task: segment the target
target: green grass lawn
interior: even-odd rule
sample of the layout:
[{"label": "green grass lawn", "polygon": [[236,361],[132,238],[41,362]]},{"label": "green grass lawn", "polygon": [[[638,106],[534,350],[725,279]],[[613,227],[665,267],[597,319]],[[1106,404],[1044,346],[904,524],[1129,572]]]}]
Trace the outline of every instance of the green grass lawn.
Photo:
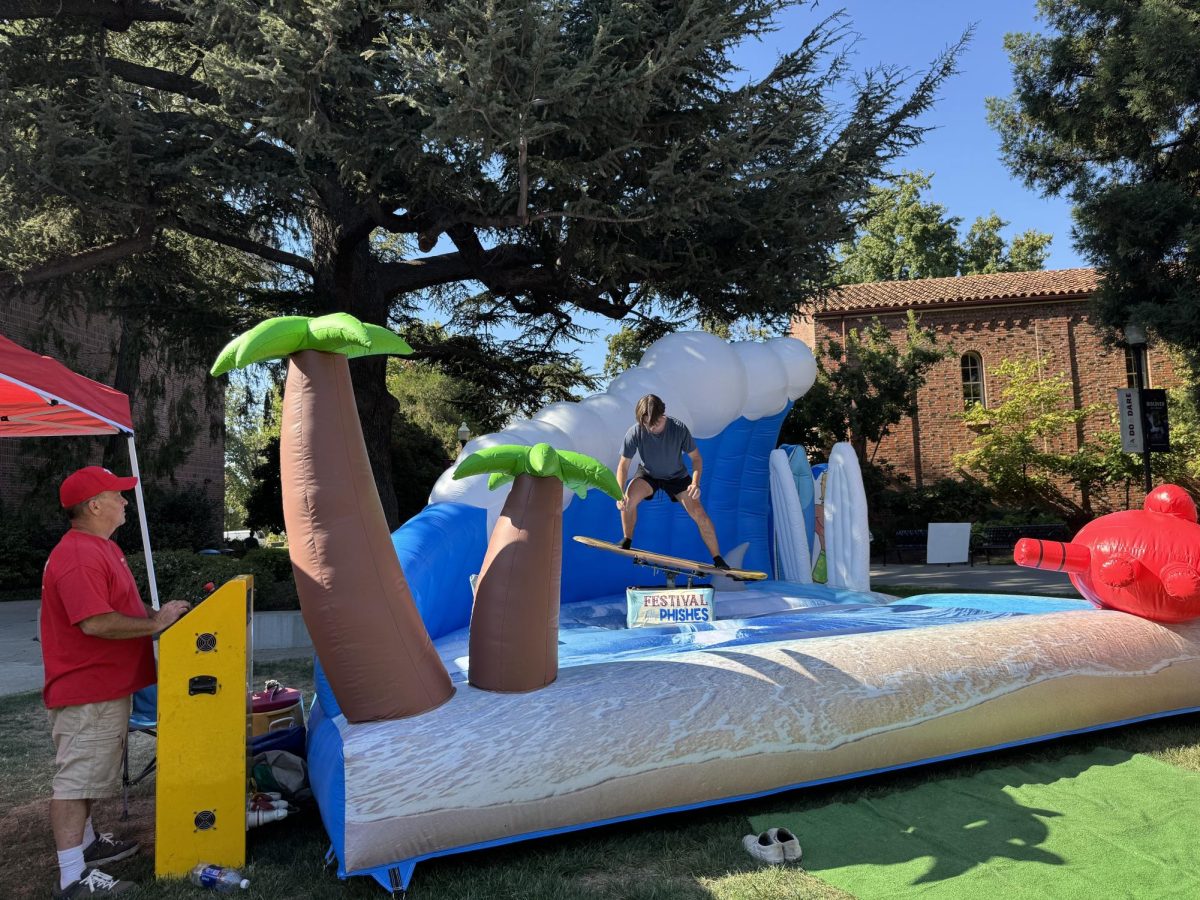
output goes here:
[{"label": "green grass lawn", "polygon": [[[1149,755],[1200,772],[1200,715],[1162,720],[928,766],[797,791],[758,800],[657,817],[420,863],[408,895],[413,900],[520,898],[524,900],[690,900],[695,897],[728,900],[829,900],[851,896],[810,876],[797,866],[764,867],[750,860],[740,845],[750,817],[811,808],[907,789],[926,781],[1034,760],[1053,760],[1102,745]],[[47,897],[55,873],[53,847],[45,817],[53,754],[39,693],[0,698],[0,811],[0,836],[7,865],[0,895],[14,899]],[[387,895],[373,880],[357,878],[344,883],[321,862],[329,843],[315,810],[249,832],[246,898],[379,898]],[[140,881],[139,898],[196,897],[199,890],[184,882],[154,882],[152,873],[153,777],[133,790],[130,822],[119,823],[120,801],[106,801],[97,814],[98,829],[136,835],[143,843],[143,853],[109,868],[110,874]],[[311,692],[312,664],[305,659],[257,664],[256,682],[271,676]],[[136,734],[131,740],[133,769],[153,753],[153,740]]]}]

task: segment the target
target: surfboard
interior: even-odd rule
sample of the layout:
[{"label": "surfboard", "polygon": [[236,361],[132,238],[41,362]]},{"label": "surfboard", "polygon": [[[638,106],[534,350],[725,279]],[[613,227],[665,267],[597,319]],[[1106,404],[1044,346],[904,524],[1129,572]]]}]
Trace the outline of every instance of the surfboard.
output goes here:
[{"label": "surfboard", "polygon": [[636,548],[623,549],[619,544],[584,536],[575,536],[574,540],[589,547],[615,553],[630,558],[637,564],[662,572],[668,576],[668,584],[673,584],[676,576],[683,576],[689,579],[713,576],[722,576],[741,581],[753,581],[764,580],[768,577],[766,572],[733,568],[721,569],[713,565]]}]

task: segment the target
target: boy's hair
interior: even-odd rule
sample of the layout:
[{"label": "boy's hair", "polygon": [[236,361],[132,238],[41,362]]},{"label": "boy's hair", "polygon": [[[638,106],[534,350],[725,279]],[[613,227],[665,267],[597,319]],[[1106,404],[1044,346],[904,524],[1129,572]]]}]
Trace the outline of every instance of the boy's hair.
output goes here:
[{"label": "boy's hair", "polygon": [[665,414],[665,404],[657,395],[647,394],[638,401],[635,410],[635,418],[638,423],[647,427]]}]

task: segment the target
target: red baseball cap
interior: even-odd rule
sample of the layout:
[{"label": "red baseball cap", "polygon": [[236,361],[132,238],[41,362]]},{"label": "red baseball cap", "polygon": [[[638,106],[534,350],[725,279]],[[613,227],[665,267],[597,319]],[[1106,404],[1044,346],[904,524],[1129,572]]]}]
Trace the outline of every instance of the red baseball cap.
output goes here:
[{"label": "red baseball cap", "polygon": [[135,476],[119,477],[106,468],[99,466],[89,466],[76,471],[67,477],[60,485],[60,501],[63,508],[69,508],[107,491],[125,491],[133,488],[139,481]]}]

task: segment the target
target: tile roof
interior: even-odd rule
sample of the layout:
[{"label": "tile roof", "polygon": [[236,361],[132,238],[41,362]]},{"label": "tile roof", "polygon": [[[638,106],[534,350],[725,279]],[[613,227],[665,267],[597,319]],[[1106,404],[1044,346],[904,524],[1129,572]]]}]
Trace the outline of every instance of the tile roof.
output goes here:
[{"label": "tile roof", "polygon": [[1067,269],[978,275],[844,285],[831,290],[824,300],[818,300],[811,312],[815,315],[855,311],[937,306],[964,302],[975,303],[1046,298],[1064,298],[1083,297],[1096,293],[1099,279],[1093,268]]}]

